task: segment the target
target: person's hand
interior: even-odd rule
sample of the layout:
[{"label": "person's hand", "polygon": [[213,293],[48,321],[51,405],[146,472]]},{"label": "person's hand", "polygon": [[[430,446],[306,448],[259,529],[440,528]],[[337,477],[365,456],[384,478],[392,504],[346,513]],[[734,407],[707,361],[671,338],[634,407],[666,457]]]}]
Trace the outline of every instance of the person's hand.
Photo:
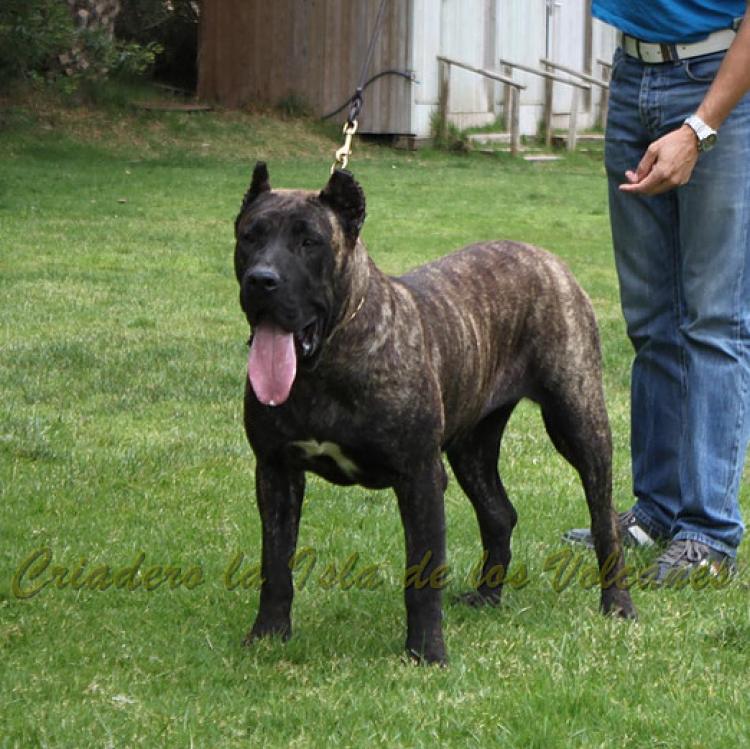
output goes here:
[{"label": "person's hand", "polygon": [[688,182],[699,156],[696,134],[688,125],[683,126],[669,133],[651,144],[635,170],[628,170],[625,175],[628,182],[619,186],[622,192],[654,195],[665,192]]}]

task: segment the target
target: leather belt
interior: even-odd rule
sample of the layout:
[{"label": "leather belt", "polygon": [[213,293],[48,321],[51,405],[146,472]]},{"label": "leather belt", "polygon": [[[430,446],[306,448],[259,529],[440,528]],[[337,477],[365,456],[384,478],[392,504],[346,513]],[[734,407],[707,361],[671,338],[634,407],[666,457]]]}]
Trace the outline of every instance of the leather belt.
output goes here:
[{"label": "leather belt", "polygon": [[681,44],[656,43],[646,42],[623,33],[621,37],[621,45],[625,53],[646,63],[653,64],[677,61],[728,50],[736,35],[736,31],[730,28],[714,32],[701,41]]}]

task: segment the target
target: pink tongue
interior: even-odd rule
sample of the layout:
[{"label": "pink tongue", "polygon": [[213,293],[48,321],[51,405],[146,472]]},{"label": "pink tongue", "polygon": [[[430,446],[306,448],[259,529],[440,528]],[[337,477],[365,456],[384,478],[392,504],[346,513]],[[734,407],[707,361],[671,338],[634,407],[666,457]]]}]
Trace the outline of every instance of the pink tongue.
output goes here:
[{"label": "pink tongue", "polygon": [[283,404],[287,400],[296,375],[296,354],[293,335],[287,332],[270,322],[262,322],[255,327],[248,359],[248,377],[258,400],[265,405],[276,406]]}]

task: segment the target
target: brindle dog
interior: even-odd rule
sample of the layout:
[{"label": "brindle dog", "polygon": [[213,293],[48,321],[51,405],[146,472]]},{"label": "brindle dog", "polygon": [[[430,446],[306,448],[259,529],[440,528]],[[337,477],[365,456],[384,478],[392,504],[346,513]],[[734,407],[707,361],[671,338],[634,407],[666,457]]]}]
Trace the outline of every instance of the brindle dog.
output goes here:
[{"label": "brindle dog", "polygon": [[[253,331],[244,404],[246,433],[256,457],[256,492],[262,524],[262,583],[259,612],[245,643],[266,635],[290,636],[293,589],[290,561],[295,553],[306,471],[312,471],[337,484],[394,489],[405,531],[407,566],[422,565],[422,578],[438,584],[406,586],[407,652],[420,661],[444,663],[440,569],[445,562],[444,492],[447,480],[441,457],[444,450],[458,480],[476,510],[485,556],[483,573],[501,564],[506,571],[511,560],[510,537],[517,518],[497,471],[502,434],[515,405],[525,396],[540,404],[545,425],[556,448],[579,472],[587,499],[598,561],[611,582],[624,565],[611,500],[611,438],[603,395],[598,335],[591,304],[568,270],[553,255],[532,246],[504,241],[477,243],[395,279],[384,275],[373,263],[358,236],[366,214],[364,193],[348,172],[335,171],[322,192],[271,190],[265,164],[258,162],[235,224],[235,267],[242,308]],[[602,611],[630,618],[636,614],[627,591],[604,583],[601,595]],[[500,588],[483,583],[465,598],[473,605],[500,602]]]}]

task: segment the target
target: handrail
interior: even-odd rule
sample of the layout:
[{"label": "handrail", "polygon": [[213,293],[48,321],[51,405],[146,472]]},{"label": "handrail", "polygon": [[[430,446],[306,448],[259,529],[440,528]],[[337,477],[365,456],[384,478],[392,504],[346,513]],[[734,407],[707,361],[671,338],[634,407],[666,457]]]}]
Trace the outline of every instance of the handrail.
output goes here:
[{"label": "handrail", "polygon": [[520,83],[509,76],[503,75],[498,72],[476,67],[445,56],[437,56],[439,67],[439,117],[444,124],[447,120],[448,114],[450,79],[450,67],[455,66],[504,84],[506,93],[506,117],[508,121],[511,137],[511,154],[516,155],[520,152],[521,147],[520,126],[520,92],[526,89],[525,85]]},{"label": "handrail", "polygon": [[609,89],[609,84],[604,81],[586,73],[578,71],[573,68],[554,62],[546,58],[540,58],[540,63],[574,76],[579,78],[603,89]]},{"label": "handrail", "polygon": [[497,72],[475,67],[465,63],[449,58],[442,56],[437,56],[438,61],[464,69],[511,86],[519,90],[525,90],[526,86],[512,79]]},{"label": "handrail", "polygon": [[[540,62],[552,68],[558,69],[573,76],[577,76],[597,86],[601,89],[601,93],[599,115],[599,124],[603,129],[606,125],[609,102],[609,82],[607,81],[552,61],[546,58],[541,58]],[[608,78],[611,74],[611,64],[597,57],[597,63],[601,65],[603,78]]]},{"label": "handrail", "polygon": [[501,58],[499,62],[512,74],[513,68],[538,76],[545,79],[544,114],[544,128],[545,142],[547,146],[551,145],[552,139],[553,104],[553,87],[555,82],[573,87],[572,93],[568,131],[567,150],[575,150],[577,139],[577,128],[579,101],[581,91],[591,92],[591,85],[558,75],[548,70],[543,70],[530,66]]},{"label": "handrail", "polygon": [[566,78],[547,71],[543,71],[533,67],[510,61],[502,58],[498,61],[503,65],[513,68],[545,78],[549,80],[569,85],[582,90],[590,91],[590,86],[584,83]]}]

